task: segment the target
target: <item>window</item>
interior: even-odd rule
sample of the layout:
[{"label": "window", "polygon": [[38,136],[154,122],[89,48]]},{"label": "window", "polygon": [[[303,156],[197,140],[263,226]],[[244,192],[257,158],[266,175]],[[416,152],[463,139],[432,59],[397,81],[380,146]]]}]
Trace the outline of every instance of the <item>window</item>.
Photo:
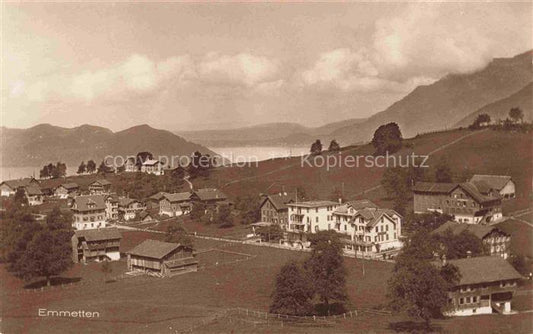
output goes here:
[{"label": "window", "polygon": [[316,224],[317,223],[319,222],[319,217],[315,217]]},{"label": "window", "polygon": [[344,225],[344,230],[347,231],[347,225]]},{"label": "window", "polygon": [[459,300],[459,304],[462,305],[464,304],[464,298],[461,297]]}]

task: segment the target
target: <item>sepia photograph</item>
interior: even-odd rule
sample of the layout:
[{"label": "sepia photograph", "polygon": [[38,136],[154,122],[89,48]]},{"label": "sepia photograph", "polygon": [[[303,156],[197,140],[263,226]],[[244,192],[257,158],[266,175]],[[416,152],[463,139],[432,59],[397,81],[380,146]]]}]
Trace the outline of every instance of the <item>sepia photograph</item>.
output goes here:
[{"label": "sepia photograph", "polygon": [[529,334],[533,333],[533,1],[506,2],[480,1],[201,0],[1,1],[0,9],[1,34],[0,175],[0,334],[82,334],[86,333],[151,334]]}]

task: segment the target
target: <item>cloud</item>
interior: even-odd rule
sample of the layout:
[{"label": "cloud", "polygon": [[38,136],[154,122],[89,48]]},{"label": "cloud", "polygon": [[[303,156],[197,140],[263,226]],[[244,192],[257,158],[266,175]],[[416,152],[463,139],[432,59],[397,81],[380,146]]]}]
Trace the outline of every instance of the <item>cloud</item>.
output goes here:
[{"label": "cloud", "polygon": [[273,80],[278,73],[278,66],[276,62],[264,57],[255,56],[247,53],[241,53],[233,56],[223,55],[216,53],[209,53],[198,66],[198,73],[204,81],[219,84],[238,84],[250,87],[260,83]]},{"label": "cloud", "polygon": [[[429,4],[417,3],[408,5],[404,10],[394,16],[383,17],[376,21],[370,43],[364,48],[341,48],[322,53],[311,67],[301,72],[300,76],[302,84],[322,88],[335,88],[344,91],[359,91],[364,92],[379,90],[408,91],[417,83],[429,83],[449,73],[467,73],[483,68],[495,55],[510,56],[531,47],[531,16],[516,13],[516,9],[503,4]],[[506,45],[506,49],[502,51],[502,45]]]}]

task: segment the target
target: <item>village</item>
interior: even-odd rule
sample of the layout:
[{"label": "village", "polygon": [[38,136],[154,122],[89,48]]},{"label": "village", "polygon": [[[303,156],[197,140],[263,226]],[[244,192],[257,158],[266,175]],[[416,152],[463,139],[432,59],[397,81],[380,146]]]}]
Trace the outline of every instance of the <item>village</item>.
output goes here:
[{"label": "village", "polygon": [[[198,225],[189,225],[195,220],[209,224],[221,224],[217,220],[232,220],[236,211],[243,211],[242,199],[231,198],[218,188],[195,188],[187,171],[179,175],[183,178],[182,187],[176,192],[159,191],[144,198],[130,198],[113,185],[113,175],[121,174],[136,177],[144,175],[159,178],[172,172],[156,160],[149,159],[144,163],[129,163],[124,170],[82,176],[83,186],[64,177],[57,179],[42,179],[28,178],[2,181],[0,189],[5,209],[10,201],[20,201],[31,211],[35,221],[44,223],[57,207],[71,219],[70,257],[74,266],[101,265],[104,273],[111,262],[124,263],[122,277],[136,278],[144,276],[171,281],[175,276],[190,275],[212,264],[213,259],[206,260],[205,254],[214,250],[199,250],[195,244],[210,240],[259,247],[268,253],[268,249],[302,253],[312,252],[315,236],[332,232],[338,239],[344,257],[355,261],[374,262],[395,263],[405,244],[413,243],[412,238],[417,238],[412,226],[406,226],[406,220],[414,220],[413,216],[406,217],[392,208],[378,205],[368,198],[347,199],[340,195],[337,200],[303,197],[301,187],[287,193],[283,186],[279,192],[261,193],[253,201],[245,202],[252,218],[236,227],[228,228],[239,230],[238,236],[230,237],[206,234]],[[516,199],[516,185],[511,175],[494,175],[474,174],[465,183],[417,181],[411,188],[412,212],[421,222],[425,221],[435,228],[426,235],[450,255],[434,253],[436,267],[453,264],[458,269],[460,278],[449,289],[445,316],[470,316],[482,314],[518,314],[513,305],[513,298],[522,284],[532,278],[525,264],[518,264],[517,257],[511,250],[512,238],[517,236],[499,225],[509,219],[503,214],[502,203]],[[247,253],[231,253],[245,258],[234,260],[238,262],[255,256]],[[141,233],[143,237],[125,241],[133,233]],[[127,242],[128,250],[122,245]],[[454,248],[455,254],[447,248]]]}]

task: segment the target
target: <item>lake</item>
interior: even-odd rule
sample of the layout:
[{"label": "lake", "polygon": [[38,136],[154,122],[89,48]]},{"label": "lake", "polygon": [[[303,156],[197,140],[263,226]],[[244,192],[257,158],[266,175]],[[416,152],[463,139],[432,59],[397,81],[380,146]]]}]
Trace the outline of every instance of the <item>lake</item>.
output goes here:
[{"label": "lake", "polygon": [[261,161],[275,158],[295,156],[301,156],[309,153],[309,147],[290,147],[268,146],[263,147],[253,146],[242,146],[238,147],[209,147],[209,149],[219,154],[233,163],[240,162]]},{"label": "lake", "polygon": [[[224,157],[233,163],[238,162],[262,161],[274,158],[305,155],[309,153],[309,147],[290,147],[268,146],[264,147],[250,146],[245,146],[243,147],[210,147],[210,149]],[[0,181],[35,176],[37,179],[39,176],[39,172],[42,166],[25,166],[21,167],[0,167]],[[77,167],[79,166],[67,166],[67,175],[76,175]]]}]

